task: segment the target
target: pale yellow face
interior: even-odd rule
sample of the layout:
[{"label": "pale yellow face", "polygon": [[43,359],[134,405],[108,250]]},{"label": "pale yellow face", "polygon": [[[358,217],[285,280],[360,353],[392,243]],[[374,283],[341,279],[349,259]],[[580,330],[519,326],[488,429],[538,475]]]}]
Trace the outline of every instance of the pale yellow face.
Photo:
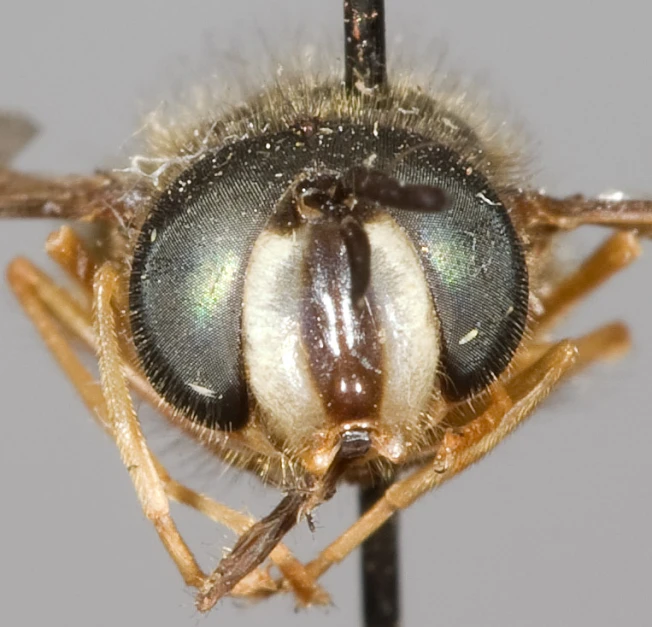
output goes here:
[{"label": "pale yellow face", "polygon": [[371,247],[371,283],[368,290],[374,296],[364,306],[371,307],[377,341],[383,346],[383,359],[380,373],[383,383],[382,401],[374,414],[351,421],[335,422],[328,412],[329,399],[319,394],[300,327],[301,317],[302,254],[307,244],[300,230],[285,235],[266,231],[257,240],[251,255],[245,282],[242,329],[244,354],[249,385],[259,406],[262,425],[272,439],[284,450],[302,450],[314,438],[326,438],[330,432],[338,433],[363,423],[379,436],[379,441],[371,444],[393,458],[403,457],[406,443],[411,439],[411,432],[428,407],[437,391],[438,343],[438,323],[429,291],[413,245],[391,217],[385,216],[365,226]]}]

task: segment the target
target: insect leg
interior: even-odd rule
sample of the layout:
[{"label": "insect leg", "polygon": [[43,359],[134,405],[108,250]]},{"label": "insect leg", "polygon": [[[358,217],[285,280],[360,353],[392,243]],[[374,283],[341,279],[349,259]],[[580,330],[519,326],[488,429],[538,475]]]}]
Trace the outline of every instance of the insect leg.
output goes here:
[{"label": "insect leg", "polygon": [[[225,525],[241,535],[255,523],[254,519],[214,501],[205,495],[196,492],[177,482],[168,476],[166,471],[161,467],[158,472],[165,484],[167,494],[173,500],[191,507],[214,521]],[[285,580],[289,583],[301,606],[318,605],[327,605],[330,601],[330,597],[307,572],[303,564],[296,559],[284,544],[279,543],[270,554],[270,559],[280,570]],[[277,591],[277,587],[271,590],[261,586],[251,591],[251,596],[263,596]]]},{"label": "insect leg", "polygon": [[527,191],[513,194],[511,200],[513,209],[527,230],[534,231],[540,229],[571,230],[583,225],[598,225],[621,229],[635,229],[645,236],[652,237],[652,200],[641,200],[586,198],[580,195],[575,195],[564,198],[554,198],[538,192]]},{"label": "insect leg", "polygon": [[[598,360],[606,360],[620,357],[631,348],[631,337],[627,326],[620,322],[615,322],[604,325],[574,341],[578,348],[578,358],[572,373],[577,373]],[[514,370],[518,372],[538,361],[545,352],[552,346],[552,342],[531,342],[524,351],[518,354],[513,362]]]},{"label": "insect leg", "polygon": [[[25,259],[16,259],[8,268],[9,282],[25,311],[32,320],[50,350],[75,387],[96,420],[109,435],[113,435],[102,390],[98,383],[78,358],[64,330],[80,339],[94,350],[95,342],[88,315],[69,294]],[[228,508],[183,486],[170,478],[158,459],[150,455],[169,497],[196,509],[218,523],[226,526],[239,533],[253,522],[251,518]],[[302,603],[326,603],[329,597],[308,577],[302,564],[296,560],[285,546],[279,545],[269,558],[276,563]],[[251,595],[270,594],[274,589],[274,584],[265,572],[259,570],[234,590],[234,594]]]},{"label": "insect leg", "polygon": [[499,383],[494,385],[494,402],[478,417],[455,433],[449,431],[438,446],[435,457],[410,475],[394,483],[374,506],[308,565],[308,572],[315,577],[321,576],[332,564],[339,562],[364,541],[398,510],[406,508],[425,493],[445,482],[485,455],[518,426],[569,372],[577,360],[578,350],[575,344],[569,341],[562,341],[550,348],[540,360],[514,377],[506,389]]},{"label": "insect leg", "polygon": [[97,218],[112,220],[122,219],[127,210],[120,200],[125,191],[121,183],[109,175],[100,173],[90,176],[43,177],[0,168],[0,218],[61,218],[93,220]]},{"label": "insect leg", "polygon": [[93,278],[97,269],[97,264],[76,232],[69,225],[64,225],[48,236],[45,247],[47,253],[81,288],[91,296],[93,287]]},{"label": "insect leg", "polygon": [[550,328],[574,306],[613,275],[626,267],[636,259],[641,253],[641,246],[635,234],[627,231],[620,231],[615,233],[605,242],[569,276],[563,279],[545,296],[541,300],[543,312],[535,321],[533,331],[538,334]]},{"label": "insect leg", "polygon": [[[46,307],[35,294],[34,274],[30,273],[30,263],[19,259],[12,263],[8,272],[9,281],[25,310],[35,324],[46,343],[66,373],[76,382],[84,400],[107,431],[117,439],[138,438],[137,446],[141,449],[145,446],[141,435],[132,429],[125,433],[124,426],[118,423],[113,415],[117,409],[108,409],[100,389],[89,373],[79,363],[73,350],[48,313]],[[147,455],[137,448],[127,443],[121,447],[125,463],[131,466],[132,477],[136,486],[145,513],[154,523],[160,536],[177,565],[186,583],[195,586],[199,585],[204,577],[192,554],[181,538],[169,515],[168,503],[152,462]],[[119,407],[116,411],[125,412],[124,408]]]},{"label": "insect leg", "polygon": [[[48,253],[84,291],[92,292],[93,277],[97,269],[96,263],[75,231],[65,224],[47,238],[46,247]],[[254,519],[224,506],[203,495],[199,494],[170,478],[161,464],[154,458],[168,496],[174,500],[192,507],[215,521],[224,525],[241,535],[254,523]],[[286,546],[281,543],[270,554],[271,561],[278,567],[285,581],[289,583],[300,605],[327,605],[330,601],[330,597],[307,573],[303,564],[295,558]],[[152,388],[129,364],[124,364],[132,388],[158,411],[165,412]],[[89,347],[96,353],[95,338],[89,322],[79,321],[71,331],[86,342]],[[261,449],[258,442],[244,434],[230,433],[229,437],[231,442],[242,439],[242,444],[249,450],[265,457],[267,451]],[[217,440],[217,434],[212,433],[211,440]]]},{"label": "insect leg", "polygon": [[375,505],[308,565],[308,572],[317,579],[332,565],[339,562],[377,530],[394,513],[409,506],[419,497],[456,475],[490,451],[532,413],[538,404],[542,402],[559,382],[598,360],[612,357],[629,346],[629,335],[625,326],[617,322],[600,328],[572,342],[567,340],[548,346],[534,363],[523,364],[512,378],[505,383],[497,382],[494,386],[494,401],[482,414],[454,433],[449,431],[433,451],[434,457],[410,475],[392,485]]}]

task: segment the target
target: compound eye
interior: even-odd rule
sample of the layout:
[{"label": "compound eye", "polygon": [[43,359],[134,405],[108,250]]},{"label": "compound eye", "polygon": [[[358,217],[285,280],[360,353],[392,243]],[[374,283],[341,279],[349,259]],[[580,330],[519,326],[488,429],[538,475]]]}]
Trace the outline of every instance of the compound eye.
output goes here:
[{"label": "compound eye", "polygon": [[240,141],[209,154],[186,171],[161,195],[144,222],[135,247],[130,284],[130,318],[135,345],[143,371],[159,395],[182,415],[212,428],[239,429],[248,419],[248,395],[241,352],[240,328],[244,278],[249,255],[256,237],[260,234],[287,182],[274,177],[279,164],[260,156],[265,150],[265,139]]},{"label": "compound eye", "polygon": [[242,379],[238,337],[245,248],[252,236],[237,212],[224,211],[230,202],[237,203],[237,196],[229,185],[210,187],[205,166],[200,163],[171,186],[158,201],[142,228],[135,250],[130,285],[131,322],[135,345],[146,375],[159,394],[177,410],[212,427],[237,428],[247,420],[247,394]]},{"label": "compound eye", "polygon": [[443,389],[449,398],[460,400],[466,398],[485,387],[506,368],[520,342],[526,324],[528,301],[528,274],[522,246],[505,207],[486,179],[460,160],[458,155],[441,146],[425,146],[415,150],[397,165],[393,173],[399,180],[441,187],[448,199],[448,206],[441,211],[392,210],[392,214],[409,233],[420,255],[441,325]]}]

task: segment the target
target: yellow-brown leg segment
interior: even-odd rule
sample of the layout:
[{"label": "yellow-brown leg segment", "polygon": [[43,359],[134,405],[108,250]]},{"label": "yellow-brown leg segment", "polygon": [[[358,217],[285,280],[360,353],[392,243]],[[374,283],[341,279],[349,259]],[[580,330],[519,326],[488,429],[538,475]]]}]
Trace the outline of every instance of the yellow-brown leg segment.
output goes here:
[{"label": "yellow-brown leg segment", "polygon": [[[51,351],[78,391],[95,418],[108,434],[113,435],[102,390],[91,374],[81,363],[66,337],[59,328],[59,324],[66,330],[84,341],[91,349],[95,348],[94,338],[86,313],[66,291],[58,287],[27,260],[17,259],[8,268],[8,278],[25,311],[32,320]],[[193,507],[213,520],[241,533],[253,523],[252,519],[191,490],[171,479],[159,461],[150,454],[161,484],[169,498]],[[328,603],[328,597],[307,574],[302,564],[296,560],[282,543],[269,557],[280,569],[286,581],[290,581],[301,604]],[[235,594],[252,595],[270,594],[274,589],[273,582],[265,572],[259,570],[234,591]]]},{"label": "yellow-brown leg segment", "polygon": [[[631,348],[631,337],[627,326],[620,322],[614,322],[603,326],[577,339],[575,343],[578,348],[578,359],[572,370],[574,375],[598,360],[604,361],[621,357]],[[513,361],[517,373],[522,370],[537,362],[554,343],[549,342],[529,344],[526,351]]]},{"label": "yellow-brown leg segment", "polygon": [[641,254],[641,247],[637,237],[631,232],[624,231],[615,233],[604,243],[569,276],[561,280],[551,291],[541,299],[543,313],[536,320],[531,331],[536,334],[548,330],[575,305],[612,276],[632,263]]},{"label": "yellow-brown leg segment", "polygon": [[97,268],[97,263],[89,253],[84,243],[70,226],[64,225],[49,235],[45,244],[45,249],[48,254],[75,282],[87,295],[89,299],[89,306],[92,297],[93,281]]},{"label": "yellow-brown leg segment", "polygon": [[519,221],[526,230],[532,232],[542,229],[553,230],[572,230],[583,225],[597,225],[626,230],[637,230],[640,234],[648,237],[652,236],[652,200],[642,200],[587,198],[577,194],[566,198],[554,198],[534,191],[521,191],[511,195],[510,204]]},{"label": "yellow-brown leg segment", "polygon": [[385,522],[394,513],[409,506],[422,495],[450,479],[490,451],[523,421],[560,381],[597,360],[612,357],[629,347],[629,335],[626,328],[618,322],[604,326],[574,342],[564,341],[548,347],[534,363],[522,365],[519,371],[505,384],[499,382],[494,386],[492,403],[483,414],[461,429],[448,431],[434,452],[434,457],[406,478],[395,483],[375,505],[308,565],[309,573],[317,579],[332,565],[342,560]]},{"label": "yellow-brown leg segment", "polygon": [[[98,266],[84,243],[73,229],[65,224],[47,238],[46,251],[66,272],[81,290],[89,293],[87,300],[90,305],[94,276]],[[164,467],[153,457],[169,498],[195,509],[213,520],[226,526],[240,535],[256,521],[252,518],[233,510],[187,488],[170,477]],[[301,605],[326,604],[330,601],[328,594],[309,577],[302,563],[298,561],[284,544],[280,543],[270,554],[270,559],[279,569],[292,588]],[[85,342],[93,352],[97,352],[95,337],[90,326],[90,316],[88,322],[79,317],[83,315],[77,310],[72,316],[62,311],[61,320],[68,329]],[[125,367],[131,386],[159,412],[165,413],[166,408],[161,406],[159,398],[142,376],[127,364]],[[263,457],[269,453],[259,447],[260,439],[253,441],[245,434],[241,439],[245,440],[247,448]],[[66,301],[73,307],[70,296],[67,292],[60,290],[61,298],[56,299],[57,304],[52,306],[54,311],[59,311]],[[51,281],[40,272],[41,286],[51,285]],[[229,434],[229,439],[240,439],[237,434]],[[212,434],[211,438],[214,442],[217,438]]]},{"label": "yellow-brown leg segment", "polygon": [[[165,483],[167,495],[175,501],[186,505],[205,515],[209,518],[226,526],[241,535],[255,522],[252,518],[218,503],[206,496],[198,493],[177,482],[169,477],[164,469],[160,468],[159,473]],[[330,601],[330,596],[316,582],[308,573],[304,565],[295,558],[291,552],[283,543],[279,543],[270,555],[270,559],[279,569],[283,577],[289,584],[301,606],[320,605],[327,605]],[[272,588],[267,585],[261,585],[247,593],[249,597],[264,596],[276,592],[280,589],[277,584]]]},{"label": "yellow-brown leg segment", "polygon": [[[104,398],[99,387],[90,374],[81,366],[68,342],[51,319],[43,303],[36,297],[29,264],[22,260],[15,260],[8,269],[9,283],[46,343],[67,375],[74,380],[83,398],[105,429],[115,437],[122,425],[117,424],[107,409]],[[146,476],[132,476],[134,482],[138,481],[137,491],[146,514],[149,518],[154,520],[156,528],[178,567],[186,583],[195,586],[200,585],[203,575],[189,549],[181,539],[169,516],[167,509],[167,499],[160,494],[164,491],[160,487],[149,504],[141,494],[151,478]],[[129,461],[135,471],[144,466],[143,462],[136,454],[132,454]]]},{"label": "yellow-brown leg segment", "polygon": [[483,414],[462,428],[448,431],[437,447],[434,458],[405,478],[392,485],[374,506],[308,565],[309,573],[316,578],[320,576],[332,565],[340,561],[361,544],[398,510],[407,508],[422,495],[450,479],[489,452],[531,414],[537,405],[544,400],[555,386],[577,368],[585,367],[591,361],[613,352],[613,344],[622,346],[623,338],[620,326],[611,325],[575,342],[563,341],[553,346],[537,361],[517,374],[505,384],[498,382],[494,385],[493,401]]},{"label": "yellow-brown leg segment", "polygon": [[95,329],[98,345],[98,360],[102,390],[105,400],[109,424],[122,459],[130,474],[139,500],[146,516],[154,525],[164,545],[176,564],[187,585],[201,586],[206,579],[190,550],[181,537],[170,515],[169,504],[163,485],[147,447],[135,413],[121,359],[112,304],[113,295],[118,284],[118,276],[112,266],[105,264],[96,273],[94,283]]}]

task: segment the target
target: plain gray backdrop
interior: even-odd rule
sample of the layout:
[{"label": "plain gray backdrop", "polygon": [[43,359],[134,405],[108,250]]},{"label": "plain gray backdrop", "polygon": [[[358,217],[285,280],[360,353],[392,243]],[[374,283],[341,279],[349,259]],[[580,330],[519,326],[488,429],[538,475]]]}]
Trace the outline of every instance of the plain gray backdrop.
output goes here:
[{"label": "plain gray backdrop", "polygon": [[[651,575],[652,383],[652,246],[647,242],[644,258],[593,296],[566,325],[565,332],[580,332],[620,317],[631,325],[635,349],[621,362],[598,367],[567,386],[491,456],[436,493],[429,494],[402,516],[404,625],[518,626],[652,624],[649,600]],[[334,606],[295,613],[291,597],[282,596],[252,607],[226,599],[205,619],[195,612],[192,598],[141,512],[114,445],[96,427],[4,284],[0,288],[0,625],[154,625],[162,627],[192,625],[356,625],[359,621],[358,555],[353,555],[323,578]],[[426,70],[436,62],[435,50],[447,47],[452,65],[492,86],[497,101],[523,120],[534,143],[538,184],[555,193],[597,193],[616,187],[636,195],[652,195],[652,82],[649,13],[639,0],[602,3],[555,0],[540,3],[504,0],[473,4],[459,1],[386,0],[389,46],[400,36]],[[340,0],[87,1],[52,2],[25,0],[4,3],[0,25],[0,108],[27,112],[42,124],[42,133],[17,160],[16,167],[56,173],[86,172],[112,158],[139,124],[140,103],[157,104],[157,93],[168,93],[174,81],[220,72],[220,59],[205,56],[220,47],[241,53],[288,44],[303,31],[300,43],[332,40],[338,52],[342,36]],[[151,439],[180,477],[241,509],[263,516],[279,498],[251,478],[227,472],[145,415]],[[355,493],[346,487],[319,511],[319,528],[313,536],[303,526],[287,541],[307,559],[355,519]],[[0,223],[0,266],[20,253],[50,267],[41,248],[54,223],[8,221]],[[213,567],[233,535],[176,507],[180,525],[205,568]]]}]

